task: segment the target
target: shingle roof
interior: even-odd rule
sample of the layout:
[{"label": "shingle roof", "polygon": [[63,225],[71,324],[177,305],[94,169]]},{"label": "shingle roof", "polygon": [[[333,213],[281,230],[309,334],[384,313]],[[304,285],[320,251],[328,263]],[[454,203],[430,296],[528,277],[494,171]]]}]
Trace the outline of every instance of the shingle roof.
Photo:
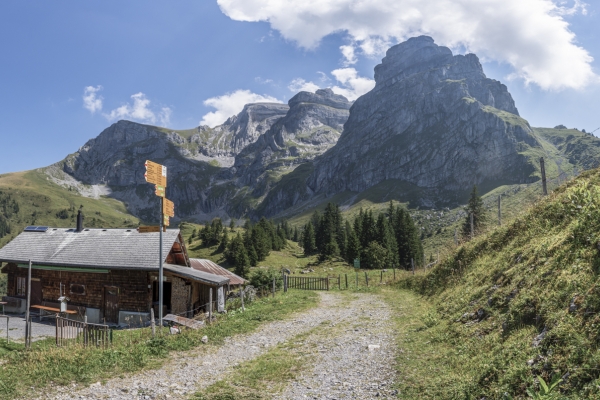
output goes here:
[{"label": "shingle roof", "polygon": [[164,264],[164,270],[180,276],[194,280],[211,285],[220,286],[227,284],[229,282],[229,278],[196,270],[192,268],[177,265],[169,264]]},{"label": "shingle roof", "polygon": [[206,259],[202,259],[190,258],[190,264],[193,269],[211,274],[219,275],[225,277],[229,278],[229,283],[232,285],[243,285],[246,281],[241,277],[211,261]]},{"label": "shingle roof", "polygon": [[[74,266],[94,268],[158,270],[159,248],[159,233],[139,233],[134,229],[86,229],[77,233],[75,229],[51,228],[44,232],[23,232],[6,245],[0,251],[0,262],[28,263],[30,258],[34,264],[40,265],[59,266]],[[163,252],[164,262],[179,234],[178,228],[163,233]]]}]

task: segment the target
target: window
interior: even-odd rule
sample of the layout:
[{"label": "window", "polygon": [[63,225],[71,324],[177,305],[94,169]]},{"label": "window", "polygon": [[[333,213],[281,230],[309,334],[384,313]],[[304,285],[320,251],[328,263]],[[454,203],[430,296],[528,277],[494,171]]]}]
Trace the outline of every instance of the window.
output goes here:
[{"label": "window", "polygon": [[19,296],[26,296],[26,278],[24,277],[17,277],[17,281],[16,295]]},{"label": "window", "polygon": [[85,285],[81,284],[75,284],[71,283],[70,286],[70,293],[72,294],[81,295],[85,295]]}]

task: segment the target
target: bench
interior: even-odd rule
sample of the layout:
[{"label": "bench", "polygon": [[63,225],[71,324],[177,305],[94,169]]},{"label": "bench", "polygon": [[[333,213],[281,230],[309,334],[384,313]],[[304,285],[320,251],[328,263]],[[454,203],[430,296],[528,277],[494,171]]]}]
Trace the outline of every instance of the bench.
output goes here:
[{"label": "bench", "polygon": [[74,310],[70,310],[62,311],[58,308],[40,305],[32,305],[31,308],[39,309],[40,310],[39,319],[41,321],[43,317],[43,312],[45,311],[49,313],[55,313],[56,315],[63,314],[67,314],[67,317],[70,313],[72,315],[77,313],[78,312]]}]

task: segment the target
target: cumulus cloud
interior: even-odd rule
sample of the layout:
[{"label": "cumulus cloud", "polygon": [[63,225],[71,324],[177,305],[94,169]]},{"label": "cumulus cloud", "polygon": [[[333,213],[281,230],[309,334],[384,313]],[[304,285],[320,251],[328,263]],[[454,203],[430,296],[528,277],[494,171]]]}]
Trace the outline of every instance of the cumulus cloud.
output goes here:
[{"label": "cumulus cloud", "polygon": [[320,86],[316,84],[311,81],[307,81],[301,78],[297,78],[293,80],[292,80],[288,86],[289,90],[295,93],[302,91],[314,92],[320,88]]},{"label": "cumulus cloud", "polygon": [[[348,99],[352,101],[371,90],[375,85],[375,80],[358,76],[357,70],[353,68],[342,68],[331,71],[331,75],[334,77],[338,84],[331,87],[333,92],[344,96]],[[289,83],[288,87],[292,92],[297,93],[300,91],[305,91],[314,92],[323,86],[318,85],[311,81],[306,81],[301,78],[296,78]],[[332,80],[326,74],[319,72],[321,76],[320,81],[323,83],[328,83]]]},{"label": "cumulus cloud", "polygon": [[96,93],[103,89],[101,85],[95,86],[97,87],[92,86],[88,86],[84,88],[83,101],[83,107],[88,110],[93,114],[96,112],[101,111],[103,106],[103,98]]},{"label": "cumulus cloud", "polygon": [[251,103],[264,102],[281,103],[281,101],[269,95],[262,95],[254,93],[248,90],[237,90],[234,92],[225,94],[225,95],[210,98],[204,101],[204,105],[214,108],[217,110],[205,114],[199,124],[213,127],[221,124],[227,120],[230,117],[237,114],[243,109],[244,105]]},{"label": "cumulus cloud", "polygon": [[234,20],[243,21],[266,21],[285,38],[296,42],[304,48],[315,48],[323,37],[336,32],[346,32],[353,46],[352,53],[345,45],[341,50],[349,65],[353,55],[358,51],[365,55],[380,55],[390,44],[421,34],[431,35],[438,43],[455,49],[465,49],[487,59],[510,64],[514,70],[513,77],[521,79],[527,84],[533,83],[547,90],[570,88],[580,89],[593,82],[599,81],[591,66],[593,59],[587,50],[576,44],[576,36],[570,29],[565,17],[579,13],[586,14],[586,4],[579,0],[566,2],[562,0],[418,0],[383,0],[373,1],[351,0],[307,0],[300,2],[293,0],[217,0],[222,12]]},{"label": "cumulus cloud", "polygon": [[357,57],[355,53],[355,47],[352,45],[342,45],[341,47],[340,45],[340,50],[344,58],[343,65],[348,66],[354,64],[358,61]]},{"label": "cumulus cloud", "polygon": [[149,107],[151,102],[144,93],[140,92],[131,96],[132,102],[124,104],[104,115],[108,120],[112,121],[122,119],[127,119],[150,124],[160,123],[160,125],[165,126],[169,124],[172,111],[169,107],[163,107],[158,111],[154,111]]},{"label": "cumulus cloud", "polygon": [[343,68],[334,70],[331,73],[342,86],[333,86],[332,89],[334,93],[343,95],[350,100],[354,100],[360,96],[370,91],[375,85],[375,80],[358,76],[358,72],[353,68]]}]

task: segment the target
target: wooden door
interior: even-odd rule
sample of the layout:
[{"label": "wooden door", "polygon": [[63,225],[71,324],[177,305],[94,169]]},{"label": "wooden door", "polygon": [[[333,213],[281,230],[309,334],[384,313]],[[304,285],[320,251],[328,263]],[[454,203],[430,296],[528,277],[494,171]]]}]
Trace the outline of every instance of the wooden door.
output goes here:
[{"label": "wooden door", "polygon": [[104,318],[106,322],[114,323],[118,323],[119,305],[119,287],[104,287]]},{"label": "wooden door", "polygon": [[32,278],[31,285],[31,305],[42,305],[42,288],[41,281],[39,280],[33,280]]}]

